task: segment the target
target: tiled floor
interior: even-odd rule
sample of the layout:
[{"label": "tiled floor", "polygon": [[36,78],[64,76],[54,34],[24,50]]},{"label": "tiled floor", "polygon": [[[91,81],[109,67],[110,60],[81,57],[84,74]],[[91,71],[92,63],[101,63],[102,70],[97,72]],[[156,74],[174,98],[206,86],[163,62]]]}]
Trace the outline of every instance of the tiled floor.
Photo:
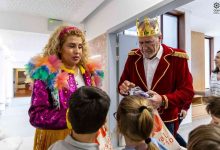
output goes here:
[{"label": "tiled floor", "polygon": [[14,136],[29,137],[34,135],[34,131],[35,131],[34,127],[31,126],[29,122],[28,111],[30,100],[30,98],[26,97],[24,98],[19,98],[13,99],[11,104],[8,104],[10,105],[6,107],[6,111],[1,114],[0,117],[0,127],[3,128],[6,133],[10,136]]},{"label": "tiled floor", "polygon": [[29,122],[28,111],[30,100],[30,98],[17,98],[12,100],[12,103],[7,106],[6,111],[1,114],[0,117],[0,139],[2,134],[9,138],[7,138],[2,140],[0,140],[0,150],[32,150],[33,146],[35,128],[30,125]]},{"label": "tiled floor", "polygon": [[187,142],[188,138],[188,135],[190,132],[191,131],[195,128],[199,126],[199,125],[206,124],[210,123],[211,119],[211,117],[209,116],[205,116],[203,117],[198,118],[194,119],[193,118],[193,122],[188,124],[181,125],[179,130],[178,132]]},{"label": "tiled floor", "polygon": [[[8,135],[9,136],[13,137],[18,136],[23,138],[27,140],[29,144],[34,144],[29,142],[33,142],[33,138],[35,129],[29,124],[28,117],[28,111],[30,100],[30,98],[15,98],[17,99],[13,99],[12,103],[7,107],[5,112],[4,113],[0,115],[0,129],[3,129]],[[180,136],[181,134],[186,141],[187,141],[189,132],[195,128],[196,127],[202,124],[206,124],[210,122],[210,120],[211,120],[209,116],[205,116],[207,117],[204,117],[193,120],[193,122],[189,124],[182,125],[179,130]],[[25,150],[28,148],[23,145],[24,148],[18,149],[21,150]]]}]

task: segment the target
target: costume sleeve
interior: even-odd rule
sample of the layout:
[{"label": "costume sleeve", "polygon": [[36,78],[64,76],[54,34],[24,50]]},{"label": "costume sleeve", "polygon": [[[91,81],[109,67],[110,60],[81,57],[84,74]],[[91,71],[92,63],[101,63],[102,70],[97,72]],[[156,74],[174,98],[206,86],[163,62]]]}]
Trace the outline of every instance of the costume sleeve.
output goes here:
[{"label": "costume sleeve", "polygon": [[176,73],[176,79],[174,84],[176,85],[176,90],[172,93],[170,93],[163,95],[163,99],[164,97],[167,102],[168,100],[168,105],[169,107],[176,106],[180,108],[181,109],[188,110],[192,102],[192,99],[194,95],[194,92],[192,82],[192,76],[188,68],[187,60],[183,58],[177,58],[176,62],[174,63],[177,65],[175,69]]},{"label": "costume sleeve", "polygon": [[63,129],[67,128],[66,123],[66,109],[61,105],[60,109],[55,109],[52,104],[52,98],[50,94],[49,89],[46,88],[46,83],[41,80],[36,80],[34,81],[33,90],[31,104],[31,106],[29,110],[30,122],[34,127],[46,129]]},{"label": "costume sleeve", "polygon": [[128,57],[125,64],[124,69],[120,78],[118,85],[118,92],[122,95],[124,95],[120,93],[119,86],[126,80],[130,81],[129,74],[129,67],[131,60],[130,62],[131,57],[128,56]]}]

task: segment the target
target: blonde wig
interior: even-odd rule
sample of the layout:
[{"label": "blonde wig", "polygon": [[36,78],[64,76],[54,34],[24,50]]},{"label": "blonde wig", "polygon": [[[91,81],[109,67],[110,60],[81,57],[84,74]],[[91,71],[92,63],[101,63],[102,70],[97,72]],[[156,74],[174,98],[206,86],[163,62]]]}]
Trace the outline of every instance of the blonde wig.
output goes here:
[{"label": "blonde wig", "polygon": [[88,60],[88,51],[87,44],[86,42],[84,33],[79,29],[77,27],[71,26],[59,26],[51,35],[49,39],[47,44],[46,45],[43,50],[43,55],[46,56],[55,55],[59,58],[61,59],[59,51],[62,50],[62,47],[66,40],[68,36],[74,36],[81,37],[82,41],[83,48],[82,51],[82,58],[79,63],[81,65],[85,66]]}]

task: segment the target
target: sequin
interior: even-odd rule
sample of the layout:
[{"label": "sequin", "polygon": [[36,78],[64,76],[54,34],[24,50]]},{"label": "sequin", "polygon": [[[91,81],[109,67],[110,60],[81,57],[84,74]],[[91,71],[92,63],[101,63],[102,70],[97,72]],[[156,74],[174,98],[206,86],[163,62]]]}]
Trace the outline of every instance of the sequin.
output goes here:
[{"label": "sequin", "polygon": [[[32,95],[31,106],[29,110],[30,122],[33,126],[40,128],[47,129],[63,129],[67,128],[66,123],[66,111],[68,107],[68,101],[71,95],[77,88],[76,82],[73,74],[69,74],[69,78],[68,82],[69,86],[69,89],[61,90],[59,90],[60,109],[54,109],[52,103],[53,101],[50,90],[47,87],[44,81],[40,80],[35,80],[33,87],[33,91]],[[86,85],[89,86],[91,85],[91,82],[89,74],[85,73],[83,76]]]}]

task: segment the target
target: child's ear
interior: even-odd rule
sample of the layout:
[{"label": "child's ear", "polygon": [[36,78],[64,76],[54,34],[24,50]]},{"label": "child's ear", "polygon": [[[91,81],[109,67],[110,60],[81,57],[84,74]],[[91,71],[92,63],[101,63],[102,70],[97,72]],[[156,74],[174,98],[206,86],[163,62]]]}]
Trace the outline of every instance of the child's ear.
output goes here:
[{"label": "child's ear", "polygon": [[72,129],[72,126],[69,120],[69,109],[67,109],[66,116],[66,121],[68,129]]}]

